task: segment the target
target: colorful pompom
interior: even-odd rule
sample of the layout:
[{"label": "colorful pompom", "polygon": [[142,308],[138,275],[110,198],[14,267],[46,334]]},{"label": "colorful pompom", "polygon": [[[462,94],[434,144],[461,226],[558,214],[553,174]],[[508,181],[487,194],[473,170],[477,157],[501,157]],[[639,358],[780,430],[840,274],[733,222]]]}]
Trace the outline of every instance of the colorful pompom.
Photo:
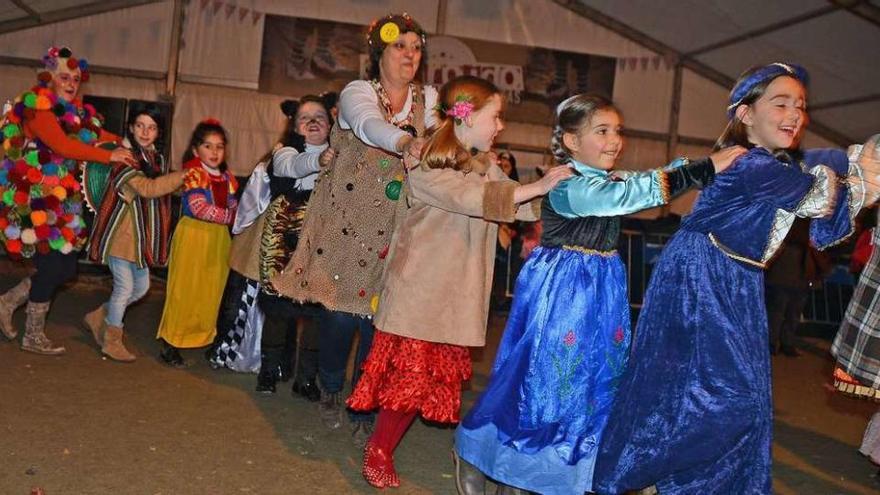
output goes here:
[{"label": "colorful pompom", "polygon": [[21,231],[19,227],[15,225],[9,225],[3,230],[4,234],[7,239],[19,239],[20,235],[21,235]]},{"label": "colorful pompom", "polygon": [[72,51],[67,47],[61,47],[57,52],[57,57],[64,58],[70,58],[72,55]]},{"label": "colorful pompom", "polygon": [[32,211],[30,216],[32,224],[36,227],[45,226],[47,222],[47,215],[45,211],[38,210],[36,211]]},{"label": "colorful pompom", "polygon": [[8,253],[13,254],[20,254],[22,249],[22,244],[20,240],[16,239],[11,239],[6,241],[6,249]]},{"label": "colorful pompom", "polygon": [[68,241],[71,242],[76,238],[76,234],[75,233],[71,228],[67,227],[63,227],[60,229],[61,235],[62,237]]},{"label": "colorful pompom", "polygon": [[27,192],[21,191],[15,191],[14,193],[13,200],[16,205],[27,205],[29,201],[29,196]]},{"label": "colorful pompom", "polygon": [[25,153],[25,162],[29,165],[33,167],[39,165],[39,155],[37,150],[33,150]]},{"label": "colorful pompom", "polygon": [[37,239],[35,231],[32,228],[22,229],[20,239],[25,244],[32,244],[36,243]]},{"label": "colorful pompom", "polygon": [[[45,209],[51,211],[57,211],[60,207],[61,203],[59,199],[53,195],[49,195],[44,198]],[[54,223],[53,221],[49,223]]]},{"label": "colorful pompom", "polygon": [[15,124],[7,124],[3,129],[3,135],[6,139],[10,139],[17,136],[21,134],[21,130],[19,126]]},{"label": "colorful pompom", "polygon": [[37,96],[35,102],[34,108],[37,110],[48,110],[52,107],[52,103],[47,97],[43,96]]},{"label": "colorful pompom", "polygon": [[41,182],[43,176],[40,170],[35,167],[30,167],[27,173],[27,180],[33,184],[37,184]]},{"label": "colorful pompom", "polygon": [[26,108],[34,109],[36,105],[37,96],[33,92],[29,92],[24,94],[22,101]]},{"label": "colorful pompom", "polygon": [[34,231],[36,236],[38,240],[48,240],[50,233],[50,226],[43,224],[44,225],[34,226]]}]

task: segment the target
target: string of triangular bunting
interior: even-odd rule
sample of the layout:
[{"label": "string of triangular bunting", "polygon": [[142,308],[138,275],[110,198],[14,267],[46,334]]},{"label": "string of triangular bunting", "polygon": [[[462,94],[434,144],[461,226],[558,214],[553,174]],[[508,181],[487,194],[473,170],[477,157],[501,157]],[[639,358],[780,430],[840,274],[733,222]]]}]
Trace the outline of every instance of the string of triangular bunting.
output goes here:
[{"label": "string of triangular bunting", "polygon": [[248,21],[255,25],[257,24],[264,14],[264,13],[256,10],[219,0],[199,0],[199,7],[201,12],[206,12],[215,16],[224,16],[228,20],[237,15],[238,21],[243,23]]},{"label": "string of triangular bunting", "polygon": [[661,55],[655,56],[627,57],[622,57],[617,59],[617,66],[619,71],[634,71],[639,70],[643,71],[652,70],[658,70],[662,67],[667,70],[674,69],[676,61],[674,57],[669,57]]}]

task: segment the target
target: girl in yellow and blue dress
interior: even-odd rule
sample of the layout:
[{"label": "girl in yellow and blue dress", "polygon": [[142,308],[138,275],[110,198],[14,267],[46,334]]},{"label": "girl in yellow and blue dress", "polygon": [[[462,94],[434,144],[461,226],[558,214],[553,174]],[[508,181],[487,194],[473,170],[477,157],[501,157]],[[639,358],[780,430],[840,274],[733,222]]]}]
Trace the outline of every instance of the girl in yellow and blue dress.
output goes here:
[{"label": "girl in yellow and blue dress", "polygon": [[163,347],[160,357],[166,364],[177,367],[185,366],[185,362],[179,352],[179,348],[195,348],[211,345],[215,336],[218,310],[229,269],[227,262],[231,241],[228,227],[234,220],[237,204],[234,194],[237,188],[236,179],[229,173],[225,160],[227,141],[226,131],[217,120],[207,119],[198,124],[193,132],[183,165],[185,172],[182,202],[182,216],[173,234],[165,305],[157,336]]}]

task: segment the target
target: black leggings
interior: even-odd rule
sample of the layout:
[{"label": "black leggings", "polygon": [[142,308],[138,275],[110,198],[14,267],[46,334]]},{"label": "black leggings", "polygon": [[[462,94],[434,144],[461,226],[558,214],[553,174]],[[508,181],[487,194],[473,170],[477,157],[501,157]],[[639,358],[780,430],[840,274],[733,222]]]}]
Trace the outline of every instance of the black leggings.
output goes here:
[{"label": "black leggings", "polygon": [[29,300],[36,303],[44,303],[50,301],[58,288],[76,277],[77,271],[77,258],[79,253],[75,251],[66,254],[53,250],[46,254],[35,253],[33,261],[37,271],[31,277],[31,287],[29,295]]}]

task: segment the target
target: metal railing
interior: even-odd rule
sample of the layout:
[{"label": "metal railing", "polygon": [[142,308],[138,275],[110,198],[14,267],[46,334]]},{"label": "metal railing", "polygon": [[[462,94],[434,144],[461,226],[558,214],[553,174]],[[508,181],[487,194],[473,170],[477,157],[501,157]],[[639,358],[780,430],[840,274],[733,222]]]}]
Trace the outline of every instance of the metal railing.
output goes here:
[{"label": "metal railing", "polygon": [[[654,267],[664,246],[673,234],[656,234],[624,229],[621,235],[618,251],[626,266],[628,279],[629,301],[635,315],[641,307],[649,280]],[[802,322],[832,325],[838,325],[841,321],[853,292],[856,280],[848,271],[846,265],[835,265],[831,273],[822,283],[812,288],[802,315]]]}]

